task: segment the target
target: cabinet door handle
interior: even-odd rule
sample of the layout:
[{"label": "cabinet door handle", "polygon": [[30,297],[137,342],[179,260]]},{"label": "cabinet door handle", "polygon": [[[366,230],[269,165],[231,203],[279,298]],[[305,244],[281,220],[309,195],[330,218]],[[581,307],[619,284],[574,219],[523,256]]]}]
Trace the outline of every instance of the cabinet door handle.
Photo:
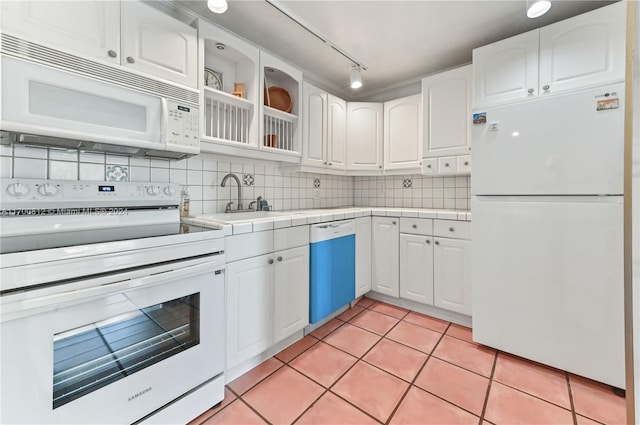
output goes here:
[{"label": "cabinet door handle", "polygon": [[283,259],[283,257],[282,256],[278,256],[277,259],[277,261],[281,262]]},{"label": "cabinet door handle", "polygon": [[112,50],[109,50],[108,52],[108,56],[112,58],[118,57],[117,56],[117,55],[116,51]]},{"label": "cabinet door handle", "polygon": [[412,227],[413,229],[417,229],[417,225],[415,224],[413,224]]},{"label": "cabinet door handle", "polygon": [[445,163],[445,167],[449,167],[449,163]]},{"label": "cabinet door handle", "polygon": [[327,162],[322,163],[325,165],[327,165]]},{"label": "cabinet door handle", "polygon": [[332,166],[332,163],[331,162],[327,165]]},{"label": "cabinet door handle", "polygon": [[529,88],[528,91],[529,94],[533,94],[535,90],[533,89],[535,88]]},{"label": "cabinet door handle", "polygon": [[396,225],[396,221],[393,221],[392,224],[395,225]]},{"label": "cabinet door handle", "polygon": [[432,168],[432,165],[431,164],[427,164],[427,168]]},{"label": "cabinet door handle", "polygon": [[450,227],[449,230],[450,232],[454,232],[455,230],[455,228],[454,227]]},{"label": "cabinet door handle", "polygon": [[430,244],[431,242],[431,241],[427,239],[426,242],[426,244]]},{"label": "cabinet door handle", "polygon": [[272,258],[268,260],[268,264],[273,264],[274,262],[274,261]]},{"label": "cabinet door handle", "polygon": [[468,160],[467,162],[466,160],[464,163],[465,166],[468,166],[469,164]]},{"label": "cabinet door handle", "polygon": [[435,241],[435,244],[438,245],[440,244],[439,241]]},{"label": "cabinet door handle", "polygon": [[135,63],[135,59],[133,57],[129,56],[126,59],[128,63]]},{"label": "cabinet door handle", "polygon": [[382,165],[379,165],[379,168],[382,169]]},{"label": "cabinet door handle", "polygon": [[549,85],[544,85],[543,88],[544,89],[542,90],[549,91],[550,87]]}]

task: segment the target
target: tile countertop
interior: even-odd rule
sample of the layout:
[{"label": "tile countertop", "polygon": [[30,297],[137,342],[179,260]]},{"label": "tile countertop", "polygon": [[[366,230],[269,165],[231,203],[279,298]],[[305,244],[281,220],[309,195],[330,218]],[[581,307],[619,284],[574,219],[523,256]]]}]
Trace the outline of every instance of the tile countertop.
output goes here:
[{"label": "tile countertop", "polygon": [[277,229],[360,217],[367,216],[380,216],[439,219],[463,221],[471,221],[471,212],[467,211],[405,208],[390,208],[372,207],[368,208],[358,207],[346,207],[342,208],[278,211],[277,215],[252,218],[234,218],[234,213],[222,214],[212,214],[186,217],[181,220],[187,223],[205,226],[224,226],[227,234],[238,234]]}]

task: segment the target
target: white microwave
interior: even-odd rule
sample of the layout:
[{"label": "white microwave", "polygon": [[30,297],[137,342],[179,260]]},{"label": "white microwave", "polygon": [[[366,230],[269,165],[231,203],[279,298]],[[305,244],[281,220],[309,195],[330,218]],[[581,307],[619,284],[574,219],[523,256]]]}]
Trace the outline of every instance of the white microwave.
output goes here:
[{"label": "white microwave", "polygon": [[[3,54],[1,60],[2,84],[0,129],[16,136],[14,141],[20,143],[56,146],[91,151],[109,152],[130,155],[179,159],[199,153],[199,116],[197,104],[164,95],[161,91],[172,93],[170,85],[133,74],[129,76],[114,68],[106,68],[107,74],[93,76],[91,70],[85,71],[80,66],[80,72],[68,71],[64,67],[54,66]],[[138,87],[140,81],[147,83],[145,87]]]}]

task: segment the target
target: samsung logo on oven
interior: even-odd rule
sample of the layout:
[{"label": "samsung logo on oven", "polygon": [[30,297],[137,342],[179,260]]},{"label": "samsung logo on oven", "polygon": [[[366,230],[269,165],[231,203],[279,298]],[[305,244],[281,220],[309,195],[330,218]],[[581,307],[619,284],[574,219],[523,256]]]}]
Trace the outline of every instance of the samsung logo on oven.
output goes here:
[{"label": "samsung logo on oven", "polygon": [[151,391],[153,387],[149,387],[129,397],[128,400],[130,402],[143,395]]}]

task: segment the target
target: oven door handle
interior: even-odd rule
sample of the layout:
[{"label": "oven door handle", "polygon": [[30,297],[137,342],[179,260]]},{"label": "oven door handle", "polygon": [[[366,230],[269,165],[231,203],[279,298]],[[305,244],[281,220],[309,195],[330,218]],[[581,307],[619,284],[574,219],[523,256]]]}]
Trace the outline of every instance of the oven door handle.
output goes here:
[{"label": "oven door handle", "polygon": [[124,279],[96,286],[53,294],[2,304],[2,312],[0,318],[0,322],[6,321],[34,314],[33,309],[42,312],[57,309],[65,304],[86,301],[110,294],[140,289],[154,286],[172,281],[177,281],[205,273],[210,273],[214,276],[216,271],[221,270],[219,261],[211,261],[197,264],[132,279]]}]

